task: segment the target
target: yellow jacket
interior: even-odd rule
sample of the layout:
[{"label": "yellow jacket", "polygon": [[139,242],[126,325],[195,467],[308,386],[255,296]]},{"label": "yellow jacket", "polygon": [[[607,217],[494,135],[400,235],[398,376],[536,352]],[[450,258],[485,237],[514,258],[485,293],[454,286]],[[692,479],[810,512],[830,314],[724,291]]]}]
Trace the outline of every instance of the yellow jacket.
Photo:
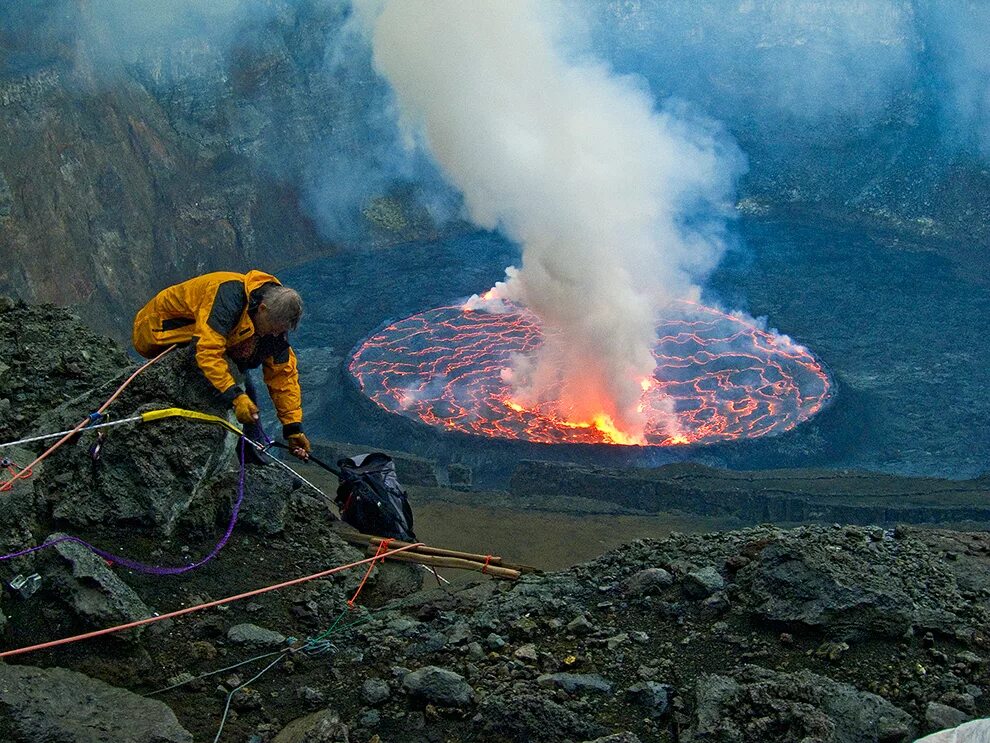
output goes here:
[{"label": "yellow jacket", "polygon": [[272,397],[285,436],[301,431],[302,411],[296,358],[286,336],[268,336],[255,338],[255,327],[248,312],[257,306],[258,294],[252,299],[252,293],[269,283],[280,284],[274,276],[253,269],[246,274],[230,272],[208,273],[164,289],[139,311],[135,318],[132,338],[135,349],[144,357],[151,358],[172,345],[193,343],[198,365],[207,379],[228,403],[244,392],[235,382],[224,354],[233,349],[247,349],[246,355],[238,355],[239,364],[243,369],[263,365],[263,377]]}]

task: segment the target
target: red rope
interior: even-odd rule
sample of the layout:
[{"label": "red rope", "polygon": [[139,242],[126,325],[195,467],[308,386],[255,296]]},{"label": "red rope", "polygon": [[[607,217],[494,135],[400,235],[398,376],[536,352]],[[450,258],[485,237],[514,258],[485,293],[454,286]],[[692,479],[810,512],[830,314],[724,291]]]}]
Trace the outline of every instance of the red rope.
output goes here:
[{"label": "red rope", "polygon": [[363,588],[376,563],[379,559],[384,560],[383,555],[387,552],[389,543],[394,540],[390,538],[385,538],[379,544],[375,556],[372,558],[367,571],[351,599],[347,603],[350,608],[355,608],[355,601]]},{"label": "red rope", "polygon": [[229,597],[193,606],[167,613],[100,630],[7,651],[0,653],[0,659],[12,656],[49,648],[96,637],[176,617],[193,612],[265,593],[320,578],[386,557],[393,554],[424,546],[424,543],[416,543],[395,549],[389,552],[330,569],[311,575],[239,594]]},{"label": "red rope", "polygon": [[[92,418],[88,416],[74,428],[18,473],[14,474],[11,479],[0,484],[0,492],[9,492],[16,481],[26,479],[32,475],[32,469],[55,451],[91,422]],[[96,412],[101,415],[120,395],[127,386],[143,371],[158,361],[175,348],[175,346],[171,346],[154,358],[146,362],[130,375],[126,381],[118,387],[116,391],[103,404]]]},{"label": "red rope", "polygon": [[481,571],[483,574],[487,574],[487,569],[492,559],[493,559],[493,555],[487,554],[485,560],[483,567]]},{"label": "red rope", "polygon": [[[6,464],[6,468],[9,474],[15,477],[18,477],[18,471],[19,465],[18,465],[7,457],[2,461]],[[20,471],[23,477],[27,478],[31,476],[32,472],[30,468],[21,468]],[[11,488],[0,488],[0,490],[8,490]]]}]

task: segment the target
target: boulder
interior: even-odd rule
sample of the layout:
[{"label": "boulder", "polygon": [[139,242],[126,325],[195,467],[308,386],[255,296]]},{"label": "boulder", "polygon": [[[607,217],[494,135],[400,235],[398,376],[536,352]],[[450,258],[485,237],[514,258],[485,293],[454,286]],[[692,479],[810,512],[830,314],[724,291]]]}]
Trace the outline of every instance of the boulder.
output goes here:
[{"label": "boulder", "polygon": [[861,691],[852,686],[804,670],[796,673],[781,673],[753,666],[745,666],[730,677],[713,675],[699,677],[694,689],[694,714],[688,729],[682,737],[683,743],[698,743],[702,741],[819,739],[835,743],[907,743],[913,739],[914,725],[910,715],[879,696]]},{"label": "boulder", "polygon": [[925,710],[925,720],[929,730],[940,730],[957,727],[967,720],[969,716],[964,712],[948,705],[936,702],[929,702]]},{"label": "boulder", "polygon": [[10,743],[37,743],[41,741],[56,741],[65,743],[193,743],[192,735],[180,726],[173,712],[164,704],[90,678],[82,674],[60,668],[41,669],[32,667],[0,664],[0,739]]},{"label": "boulder", "polygon": [[[47,592],[66,602],[80,618],[89,623],[98,626],[135,621],[149,617],[152,613],[133,590],[108,567],[106,561],[79,543],[65,541],[45,551],[45,568],[41,570]],[[56,533],[49,536],[45,541],[51,541],[67,535]]]},{"label": "boulder", "polygon": [[913,627],[934,627],[947,630],[963,623],[948,607],[961,604],[954,578],[940,566],[941,560],[925,559],[924,549],[919,544],[910,552],[898,544],[897,550],[883,542],[871,550],[857,545],[833,545],[823,539],[805,540],[787,538],[764,547],[755,559],[737,572],[735,580],[745,604],[760,618],[781,622],[797,622],[808,626],[828,628],[832,633],[875,633],[897,638]]},{"label": "boulder", "polygon": [[[119,523],[143,526],[161,535],[171,535],[186,512],[202,497],[211,497],[213,484],[227,471],[237,467],[234,453],[235,437],[220,427],[177,417],[111,430],[95,463],[79,446],[63,446],[47,460],[47,476],[35,484],[56,519],[78,526]],[[110,410],[115,413],[132,415],[150,410],[178,407],[225,417],[230,414],[229,408],[218,396],[197,367],[189,347],[174,351],[136,378]],[[68,429],[103,402],[109,391],[103,386],[70,401],[39,420],[38,427],[44,430]],[[87,434],[81,439],[83,447],[88,447],[93,435]]]}]

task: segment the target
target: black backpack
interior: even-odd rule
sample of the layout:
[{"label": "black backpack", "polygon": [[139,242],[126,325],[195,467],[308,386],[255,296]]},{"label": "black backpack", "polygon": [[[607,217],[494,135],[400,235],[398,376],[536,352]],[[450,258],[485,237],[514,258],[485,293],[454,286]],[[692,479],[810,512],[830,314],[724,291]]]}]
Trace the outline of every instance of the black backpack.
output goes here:
[{"label": "black backpack", "polygon": [[407,494],[398,481],[393,460],[386,454],[377,452],[338,460],[340,480],[335,501],[340,511],[341,519],[365,534],[408,541],[417,541],[413,529],[413,516]]}]

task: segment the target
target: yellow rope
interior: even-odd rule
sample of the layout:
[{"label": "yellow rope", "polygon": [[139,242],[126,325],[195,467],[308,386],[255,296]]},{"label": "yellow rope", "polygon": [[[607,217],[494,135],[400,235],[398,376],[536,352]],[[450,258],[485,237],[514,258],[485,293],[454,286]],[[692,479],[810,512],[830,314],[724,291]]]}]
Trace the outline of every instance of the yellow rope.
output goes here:
[{"label": "yellow rope", "polygon": [[224,418],[210,414],[178,408],[165,408],[163,409],[149,411],[140,414],[142,422],[149,422],[174,417],[179,417],[196,420],[209,423],[214,423],[222,426],[231,432],[239,436],[243,436],[243,431]]}]

